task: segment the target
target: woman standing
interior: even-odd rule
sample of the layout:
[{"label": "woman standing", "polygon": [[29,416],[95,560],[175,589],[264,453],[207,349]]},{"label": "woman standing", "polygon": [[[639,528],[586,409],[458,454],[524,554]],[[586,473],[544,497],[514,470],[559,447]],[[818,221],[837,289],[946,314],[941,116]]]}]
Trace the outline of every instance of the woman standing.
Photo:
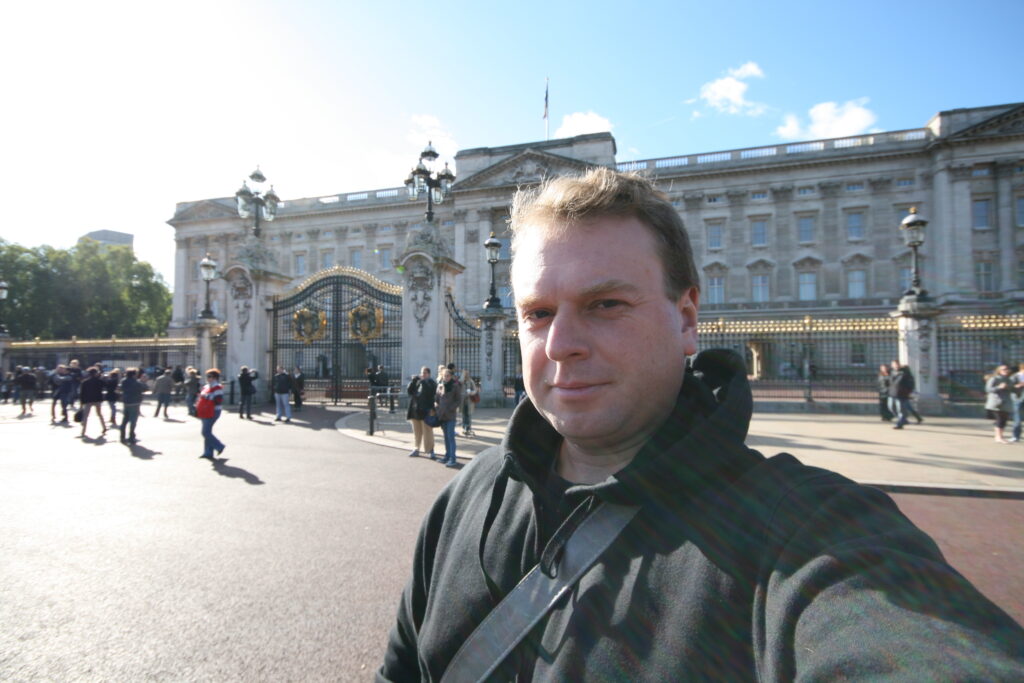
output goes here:
[{"label": "woman standing", "polygon": [[213,452],[222,453],[226,446],[212,433],[214,425],[221,414],[223,398],[223,388],[220,382],[220,371],[216,368],[212,368],[206,371],[206,385],[202,388],[196,403],[196,414],[202,421],[202,433],[204,440],[204,453],[199,457],[214,461]]},{"label": "woman standing", "polygon": [[190,415],[195,416],[195,403],[200,390],[201,382],[198,375],[198,371],[193,367],[189,366],[186,372],[186,378],[184,383],[186,395],[186,403]]},{"label": "woman standing", "polygon": [[413,426],[414,438],[414,450],[409,453],[409,457],[416,457],[420,455],[421,449],[428,454],[431,460],[435,460],[433,427],[423,421],[433,409],[436,393],[436,382],[432,379],[429,367],[423,366],[418,377],[412,377],[406,391],[410,397],[410,404],[407,413],[407,417]]},{"label": "woman standing", "polygon": [[456,467],[455,419],[463,397],[463,389],[461,384],[454,376],[452,371],[446,367],[442,372],[437,391],[437,417],[443,432],[446,453],[441,462],[448,467]]},{"label": "woman standing", "polygon": [[461,408],[462,416],[462,435],[467,437],[476,435],[472,429],[472,413],[475,407],[475,403],[479,400],[479,389],[470,375],[469,370],[463,370],[460,381],[463,387],[464,395]]},{"label": "woman standing", "polygon": [[1012,383],[1009,366],[1005,363],[999,365],[986,382],[986,402],[985,407],[987,416],[995,421],[995,441],[1002,443],[1011,443],[1003,437],[1003,432],[1013,408],[1012,399]]}]

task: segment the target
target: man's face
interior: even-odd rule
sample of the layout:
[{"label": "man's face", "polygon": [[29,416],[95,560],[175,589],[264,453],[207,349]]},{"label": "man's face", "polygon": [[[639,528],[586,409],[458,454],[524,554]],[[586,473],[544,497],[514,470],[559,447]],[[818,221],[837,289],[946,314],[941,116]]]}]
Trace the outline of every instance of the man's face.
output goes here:
[{"label": "man's face", "polygon": [[645,441],[672,410],[684,373],[686,356],[696,352],[697,291],[691,288],[675,302],[666,297],[663,269],[652,233],[634,217],[607,217],[591,220],[562,237],[547,234],[544,229],[528,225],[518,239],[512,272],[523,357],[523,379],[532,402],[561,435],[571,442],[594,450],[633,447]]},{"label": "man's face", "polygon": [[429,370],[430,369],[422,369],[421,372],[421,379],[429,379],[431,374]]}]

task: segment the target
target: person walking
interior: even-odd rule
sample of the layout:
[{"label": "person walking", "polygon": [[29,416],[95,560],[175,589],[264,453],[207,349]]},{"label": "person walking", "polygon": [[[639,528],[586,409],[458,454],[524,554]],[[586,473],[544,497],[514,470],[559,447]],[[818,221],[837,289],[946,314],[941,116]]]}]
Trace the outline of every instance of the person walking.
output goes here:
[{"label": "person walking", "polygon": [[104,379],[104,396],[110,408],[110,428],[117,428],[117,406],[119,386],[121,379],[121,372],[119,368],[113,368]]},{"label": "person walking", "polygon": [[888,365],[883,364],[879,366],[879,373],[877,377],[879,402],[879,409],[881,420],[891,422],[894,416],[889,407],[889,393],[891,382],[891,377],[890,370]]},{"label": "person walking", "polygon": [[161,409],[163,407],[164,418],[169,419],[168,408],[170,404],[173,387],[173,378],[171,368],[165,368],[164,372],[154,381],[154,393],[156,397],[157,405],[154,417],[159,417]]},{"label": "person walking", "polygon": [[292,392],[296,411],[301,411],[303,403],[304,396],[305,376],[299,366],[295,366],[292,378]]},{"label": "person walking", "polygon": [[1001,363],[987,380],[985,388],[986,394],[985,410],[988,418],[994,420],[994,440],[999,443],[1010,443],[1004,436],[1004,431],[1013,408],[1013,382],[1008,364]]},{"label": "person walking", "polygon": [[186,404],[188,408],[189,415],[195,416],[195,405],[201,386],[201,382],[197,369],[191,366],[186,369],[186,375],[184,383],[184,387],[186,395]]},{"label": "person walking", "polygon": [[389,397],[389,413],[395,413],[395,396],[391,392],[388,375],[383,365],[378,365],[373,382],[378,389],[374,392],[378,397],[378,406],[379,404],[379,395],[382,391]]},{"label": "person walking", "polygon": [[80,437],[85,438],[89,416],[94,409],[100,421],[102,430],[101,437],[108,431],[102,414],[101,407],[104,397],[104,384],[97,367],[89,367],[86,372],[85,378],[79,388],[82,416]]},{"label": "person walking", "polygon": [[134,367],[125,370],[125,377],[120,386],[120,397],[123,404],[122,408],[122,419],[120,427],[120,443],[137,443],[136,426],[141,412],[142,396],[147,389],[146,385],[138,379],[139,369]]},{"label": "person walking", "polygon": [[471,376],[468,370],[463,370],[461,376],[460,381],[463,387],[463,398],[461,407],[462,421],[462,435],[465,437],[476,436],[472,429],[472,413],[474,412],[476,403],[480,401],[479,388]]},{"label": "person walking", "polygon": [[56,408],[59,402],[62,412],[61,424],[68,424],[67,408],[72,399],[74,391],[74,383],[65,365],[60,364],[50,379],[53,388],[52,392],[51,415],[51,423],[57,424],[56,415]]},{"label": "person walking", "polygon": [[1009,440],[1012,442],[1019,442],[1022,437],[1022,418],[1024,418],[1024,363],[1017,365],[1017,372],[1011,376],[1012,386],[1011,400],[1012,406],[1011,417],[1013,421],[1012,434]]},{"label": "person walking", "polygon": [[463,399],[463,388],[461,384],[455,377],[453,371],[446,367],[441,375],[441,381],[437,390],[437,417],[443,432],[445,447],[445,456],[440,462],[448,467],[457,467],[456,454],[455,421]]},{"label": "person walking", "polygon": [[213,426],[221,415],[223,398],[223,388],[220,381],[220,371],[216,368],[211,368],[206,371],[206,383],[200,392],[196,405],[196,413],[203,423],[201,431],[204,441],[204,453],[199,457],[214,461],[214,450],[219,456],[226,447],[213,433]]},{"label": "person walking", "polygon": [[28,414],[34,414],[34,401],[37,388],[37,379],[33,370],[29,367],[25,367],[18,370],[15,380],[15,384],[18,390],[18,400],[21,406],[21,416]]},{"label": "person walking", "polygon": [[291,418],[291,406],[289,402],[289,395],[292,389],[292,381],[291,377],[285,370],[283,366],[277,366],[276,373],[272,379],[272,387],[275,400],[276,414],[275,421],[281,421],[284,417],[286,422],[290,422]]},{"label": "person walking", "polygon": [[[914,378],[907,366],[901,366],[897,360],[893,360],[891,365],[893,373],[891,379],[889,394],[890,398],[890,410],[896,415],[897,422],[893,429],[901,429],[908,423],[912,408],[910,404],[910,398],[915,388]],[[920,415],[917,422],[921,421]]]},{"label": "person walking", "polygon": [[255,381],[258,377],[257,371],[251,370],[246,366],[242,365],[240,369],[238,379],[240,395],[239,412],[239,419],[246,417],[251,420],[252,418],[252,408],[253,398],[256,391],[255,386]]},{"label": "person walking", "polygon": [[433,427],[424,421],[433,409],[438,384],[431,378],[430,367],[422,366],[419,377],[413,376],[407,389],[410,396],[410,404],[407,416],[413,426],[414,438],[414,450],[409,453],[409,457],[416,457],[420,455],[421,449],[428,454],[431,460],[435,460]]}]

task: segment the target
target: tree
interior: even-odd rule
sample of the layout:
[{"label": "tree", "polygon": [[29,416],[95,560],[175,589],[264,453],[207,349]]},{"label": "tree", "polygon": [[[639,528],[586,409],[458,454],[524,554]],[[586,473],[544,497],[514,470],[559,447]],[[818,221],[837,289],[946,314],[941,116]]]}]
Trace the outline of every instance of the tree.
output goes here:
[{"label": "tree", "polygon": [[0,278],[8,282],[10,293],[0,316],[14,339],[67,339],[74,335],[80,338],[137,337],[159,334],[165,331],[171,317],[171,294],[166,284],[147,262],[139,262],[128,246],[106,246],[84,237],[75,247],[65,250],[45,246],[29,248],[0,240]]}]

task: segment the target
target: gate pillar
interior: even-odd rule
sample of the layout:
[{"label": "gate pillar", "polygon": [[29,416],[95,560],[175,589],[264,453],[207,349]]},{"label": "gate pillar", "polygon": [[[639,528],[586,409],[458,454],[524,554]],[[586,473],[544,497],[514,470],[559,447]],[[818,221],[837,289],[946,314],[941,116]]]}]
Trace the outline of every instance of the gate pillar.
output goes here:
[{"label": "gate pillar", "polygon": [[[201,318],[196,321],[195,328],[197,336],[197,342],[196,357],[198,361],[200,376],[209,368],[214,367],[213,336],[214,329],[221,323],[215,318]],[[222,373],[227,373],[228,370],[221,368]]]},{"label": "gate pillar", "polygon": [[503,345],[506,316],[502,309],[495,311],[484,310],[480,315],[482,333],[480,337],[481,379],[481,407],[503,407],[506,403],[504,393],[503,382],[505,375]]},{"label": "gate pillar", "polygon": [[419,374],[421,366],[430,367],[433,376],[438,365],[445,360],[444,342],[447,329],[447,317],[444,305],[444,293],[453,287],[455,276],[463,272],[464,267],[453,259],[451,250],[440,234],[435,224],[429,223],[422,229],[408,234],[405,250],[395,263],[404,278],[402,316],[402,372],[403,384],[412,374]]},{"label": "gate pillar", "polygon": [[890,315],[898,318],[898,346],[899,362],[909,367],[914,376],[918,395],[918,406],[921,412],[940,414],[943,408],[938,385],[938,349],[935,319],[941,312],[939,307],[929,299],[920,299],[914,296],[905,296],[901,300],[897,310]]}]

